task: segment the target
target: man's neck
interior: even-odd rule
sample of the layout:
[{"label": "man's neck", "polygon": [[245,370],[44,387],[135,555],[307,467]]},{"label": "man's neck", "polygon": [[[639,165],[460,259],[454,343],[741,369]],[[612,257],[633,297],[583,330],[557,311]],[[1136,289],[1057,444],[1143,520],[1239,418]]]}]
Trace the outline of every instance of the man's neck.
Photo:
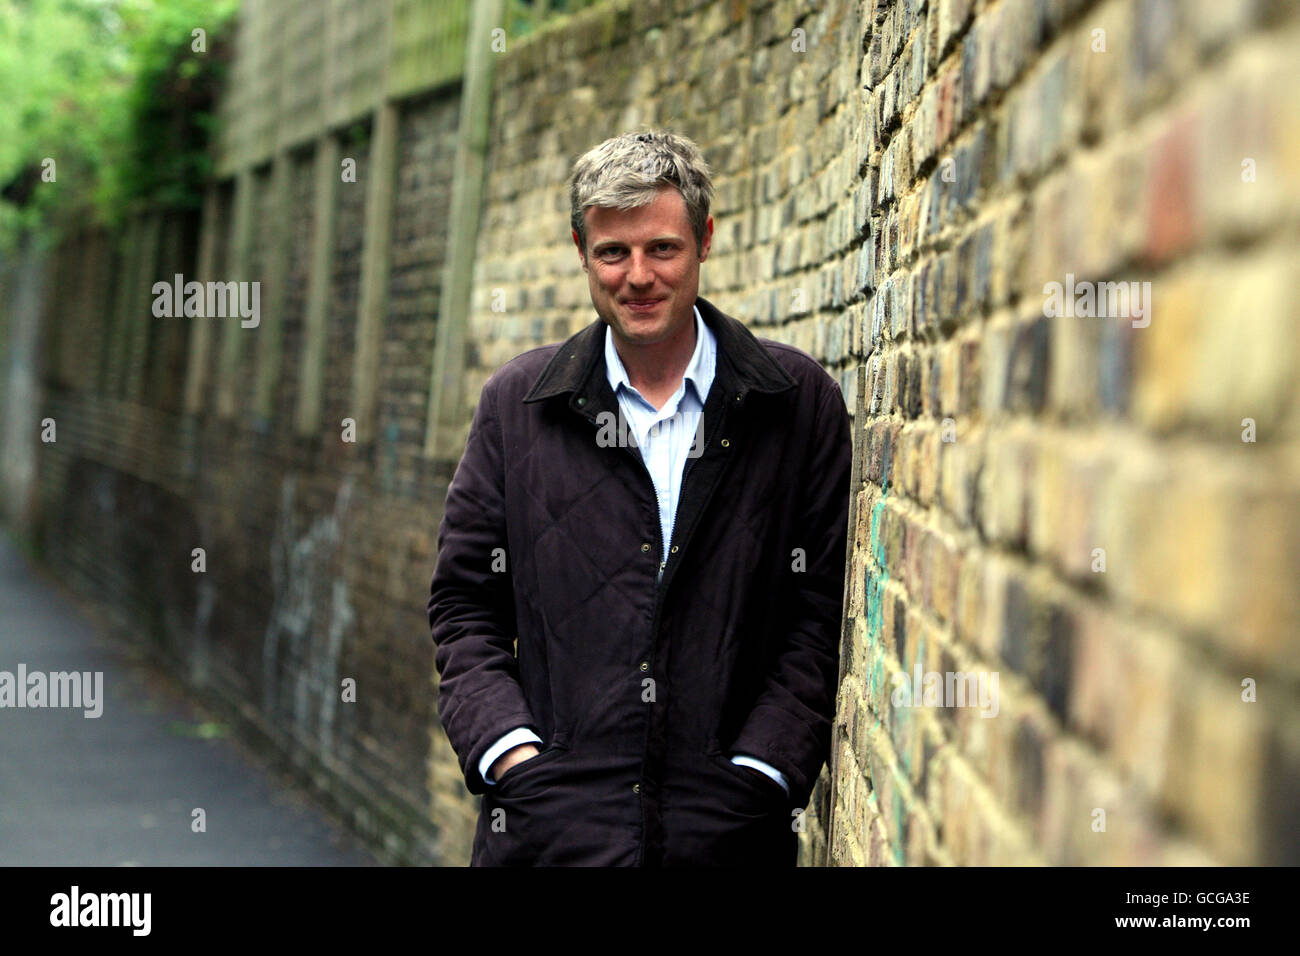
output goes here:
[{"label": "man's neck", "polygon": [[687,326],[686,334],[675,340],[668,340],[644,346],[625,345],[614,335],[614,346],[625,369],[630,384],[657,407],[661,407],[664,401],[674,393],[680,385],[696,347],[696,320],[692,309],[692,320]]}]

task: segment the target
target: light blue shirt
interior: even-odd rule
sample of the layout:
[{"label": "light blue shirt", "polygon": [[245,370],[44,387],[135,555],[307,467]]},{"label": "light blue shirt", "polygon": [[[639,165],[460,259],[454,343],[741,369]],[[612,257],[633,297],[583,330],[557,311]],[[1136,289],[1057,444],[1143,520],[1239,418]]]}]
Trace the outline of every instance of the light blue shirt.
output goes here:
[{"label": "light blue shirt", "polygon": [[662,550],[659,574],[661,578],[669,552],[670,541],[685,468],[690,458],[700,456],[703,448],[702,412],[716,369],[716,338],[695,307],[696,345],[677,391],[658,410],[632,386],[614,343],[612,330],[606,325],[605,355],[608,380],[619,402],[620,413],[624,421],[619,423],[619,435],[626,433],[639,450],[655,486],[660,519]]},{"label": "light blue shirt", "polygon": [[[607,323],[605,331],[605,361],[608,381],[618,400],[621,418],[617,434],[636,444],[654,484],[660,517],[662,552],[658,575],[661,580],[666,562],[685,468],[690,458],[700,456],[703,448],[702,411],[714,377],[717,353],[716,338],[695,307],[696,345],[677,391],[658,410],[632,385],[614,343],[613,333]],[[479,768],[486,784],[493,784],[487,773],[499,755],[520,744],[542,741],[532,730],[520,727],[508,732],[483,755]],[[789,793],[788,783],[780,771],[766,763],[748,755],[737,754],[730,757],[733,763],[753,767],[773,778]]]}]

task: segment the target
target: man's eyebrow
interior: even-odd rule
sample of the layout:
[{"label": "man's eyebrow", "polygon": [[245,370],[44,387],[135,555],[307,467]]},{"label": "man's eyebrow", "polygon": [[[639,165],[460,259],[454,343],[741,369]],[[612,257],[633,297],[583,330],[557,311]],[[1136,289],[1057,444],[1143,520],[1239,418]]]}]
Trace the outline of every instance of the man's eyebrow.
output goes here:
[{"label": "man's eyebrow", "polygon": [[[611,239],[597,241],[592,247],[593,251],[598,251],[610,246],[619,245],[627,245],[627,243],[621,240]],[[684,241],[681,237],[674,235],[665,235],[652,238],[646,242],[647,246],[657,243],[666,241],[679,243]]]}]

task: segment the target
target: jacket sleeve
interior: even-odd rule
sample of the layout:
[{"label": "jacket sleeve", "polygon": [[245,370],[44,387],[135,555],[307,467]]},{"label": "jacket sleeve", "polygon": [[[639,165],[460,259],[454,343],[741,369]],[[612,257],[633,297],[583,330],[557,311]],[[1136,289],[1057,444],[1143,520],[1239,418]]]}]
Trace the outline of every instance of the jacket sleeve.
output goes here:
[{"label": "jacket sleeve", "polygon": [[438,715],[457,757],[469,791],[478,795],[487,789],[478,767],[489,747],[509,731],[523,726],[541,734],[520,686],[514,647],[515,611],[511,563],[508,556],[501,433],[492,380],[485,385],[473,417],[465,451],[448,486],[444,515],[438,532],[438,554],[427,608],[439,676]]},{"label": "jacket sleeve", "polygon": [[804,495],[799,510],[798,538],[791,546],[805,548],[806,570],[789,572],[784,638],[776,649],[754,705],[729,750],[752,755],[777,768],[788,779],[792,801],[798,806],[806,805],[820,769],[828,756],[835,702],[843,602],[852,452],[850,420],[841,392],[828,377],[814,421],[815,451],[802,470],[800,480]]}]

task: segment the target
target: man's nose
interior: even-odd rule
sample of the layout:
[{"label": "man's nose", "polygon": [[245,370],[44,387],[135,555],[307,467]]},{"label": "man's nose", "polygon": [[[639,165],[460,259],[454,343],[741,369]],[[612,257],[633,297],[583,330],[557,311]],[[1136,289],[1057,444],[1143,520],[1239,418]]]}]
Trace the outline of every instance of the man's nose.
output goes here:
[{"label": "man's nose", "polygon": [[650,284],[654,281],[654,273],[649,267],[644,255],[634,250],[631,254],[631,264],[626,278],[630,284],[636,286],[644,286]]}]

